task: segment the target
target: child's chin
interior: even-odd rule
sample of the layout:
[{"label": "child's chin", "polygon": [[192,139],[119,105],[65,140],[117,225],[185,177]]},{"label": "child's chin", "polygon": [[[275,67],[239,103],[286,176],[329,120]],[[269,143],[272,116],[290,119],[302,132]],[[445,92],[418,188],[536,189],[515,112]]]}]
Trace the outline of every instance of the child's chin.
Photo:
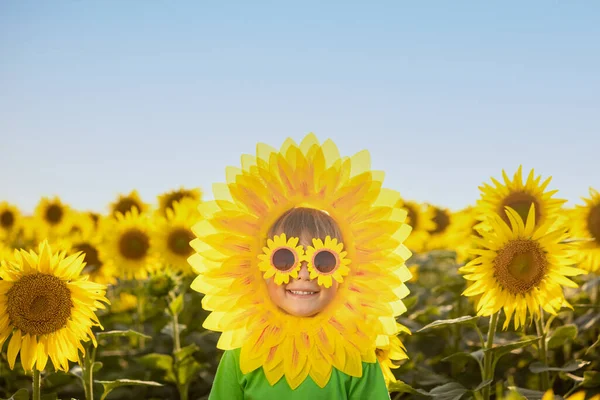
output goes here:
[{"label": "child's chin", "polygon": [[311,317],[317,315],[320,310],[314,307],[294,307],[289,310],[289,314],[299,317]]}]

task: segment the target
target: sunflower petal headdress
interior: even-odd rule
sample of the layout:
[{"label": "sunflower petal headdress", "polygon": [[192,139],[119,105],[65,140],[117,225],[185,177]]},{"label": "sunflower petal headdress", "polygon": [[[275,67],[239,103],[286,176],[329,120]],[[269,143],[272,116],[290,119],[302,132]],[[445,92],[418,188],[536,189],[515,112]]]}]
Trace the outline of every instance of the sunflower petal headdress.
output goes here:
[{"label": "sunflower petal headdress", "polygon": [[[398,192],[382,187],[383,172],[371,170],[369,153],[364,150],[351,157],[341,157],[335,144],[330,139],[321,144],[312,133],[298,145],[288,138],[279,151],[265,144],[258,144],[256,156],[243,155],[241,168],[227,168],[227,183],[213,185],[214,201],[207,201],[198,207],[204,219],[192,228],[197,238],[190,243],[196,252],[188,260],[198,274],[192,285],[192,289],[205,294],[201,305],[210,312],[204,323],[206,329],[222,332],[217,346],[223,350],[240,348],[240,368],[244,374],[261,367],[272,386],[284,376],[291,388],[295,388],[309,376],[322,388],[328,383],[333,367],[349,375],[362,376],[362,362],[376,362],[375,348],[387,348],[391,337],[399,332],[395,317],[406,311],[402,299],[409,293],[405,283],[412,276],[404,263],[412,254],[403,244],[412,229],[405,223],[406,211],[395,207],[400,197]],[[315,317],[297,317],[283,312],[270,301],[264,276],[269,270],[262,262],[268,230],[284,213],[296,207],[308,207],[327,212],[341,228],[345,255],[351,262],[345,275],[331,304]],[[289,248],[296,244],[283,238]]]}]

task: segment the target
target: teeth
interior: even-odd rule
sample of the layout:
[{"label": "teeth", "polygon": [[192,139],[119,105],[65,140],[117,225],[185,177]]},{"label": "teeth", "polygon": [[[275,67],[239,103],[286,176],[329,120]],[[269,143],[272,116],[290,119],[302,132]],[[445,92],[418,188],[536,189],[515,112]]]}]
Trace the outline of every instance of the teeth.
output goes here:
[{"label": "teeth", "polygon": [[303,295],[308,295],[316,293],[317,292],[305,291],[294,291],[290,290],[290,291],[292,294]]}]

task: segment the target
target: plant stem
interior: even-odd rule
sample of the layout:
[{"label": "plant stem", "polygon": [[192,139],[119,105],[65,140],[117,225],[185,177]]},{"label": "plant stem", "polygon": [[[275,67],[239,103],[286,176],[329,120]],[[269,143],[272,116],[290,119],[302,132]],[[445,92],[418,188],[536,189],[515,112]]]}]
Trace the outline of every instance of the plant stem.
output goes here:
[{"label": "plant stem", "polygon": [[[540,318],[535,320],[537,335],[540,336],[539,351],[539,356],[541,363],[548,367],[547,355],[546,340],[546,334],[544,326],[543,310],[540,310]],[[540,389],[544,392],[548,390],[550,386],[549,371],[542,371],[541,376]]]},{"label": "plant stem", "polygon": [[594,274],[594,277],[596,281],[595,284],[595,297],[593,305],[600,306],[600,275]]},{"label": "plant stem", "polygon": [[91,357],[89,356],[90,352],[89,345],[86,349],[86,354],[84,355],[83,376],[82,374],[83,379],[85,395],[86,400],[94,400],[93,383],[93,372],[96,354],[97,349],[95,346],[92,351]]},{"label": "plant stem", "polygon": [[[493,314],[490,318],[489,327],[487,335],[487,341],[484,350],[491,350],[493,346],[494,338],[497,327],[498,317],[499,312]],[[493,368],[493,353],[490,351],[485,351],[484,354],[484,373],[482,379],[483,382],[493,378],[494,374]],[[484,400],[489,400],[490,396],[490,389],[491,383],[483,388],[482,392]]]},{"label": "plant stem", "polygon": [[[144,295],[144,289],[142,281],[138,281],[137,300],[137,329],[140,333],[144,334],[144,301],[143,303]],[[141,336],[137,340],[138,347],[141,349],[145,347],[145,337]]]},{"label": "plant stem", "polygon": [[174,352],[178,352],[181,348],[180,341],[179,328],[178,319],[178,315],[175,313],[172,314],[173,318],[172,320],[173,326],[173,330],[174,348]]},{"label": "plant stem", "polygon": [[[180,400],[188,400],[189,384],[182,384],[179,380],[179,375],[180,362],[178,353],[181,349],[179,328],[178,319],[178,313],[173,311],[170,305],[167,308],[172,317],[173,333],[173,355],[175,371],[177,386],[178,391],[180,395]],[[174,298],[172,295],[170,301],[173,302]]]},{"label": "plant stem", "polygon": [[36,369],[34,369],[33,374],[33,400],[40,400],[41,396],[41,388],[40,371]]}]

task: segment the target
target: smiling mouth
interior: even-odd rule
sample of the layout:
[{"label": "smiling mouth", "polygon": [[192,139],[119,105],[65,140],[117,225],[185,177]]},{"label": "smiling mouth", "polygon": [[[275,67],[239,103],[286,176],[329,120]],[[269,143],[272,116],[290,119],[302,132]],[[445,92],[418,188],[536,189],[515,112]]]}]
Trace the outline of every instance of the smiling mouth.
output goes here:
[{"label": "smiling mouth", "polygon": [[307,297],[315,295],[319,292],[315,291],[311,291],[297,290],[292,290],[286,289],[286,292],[294,296],[305,297]]}]

